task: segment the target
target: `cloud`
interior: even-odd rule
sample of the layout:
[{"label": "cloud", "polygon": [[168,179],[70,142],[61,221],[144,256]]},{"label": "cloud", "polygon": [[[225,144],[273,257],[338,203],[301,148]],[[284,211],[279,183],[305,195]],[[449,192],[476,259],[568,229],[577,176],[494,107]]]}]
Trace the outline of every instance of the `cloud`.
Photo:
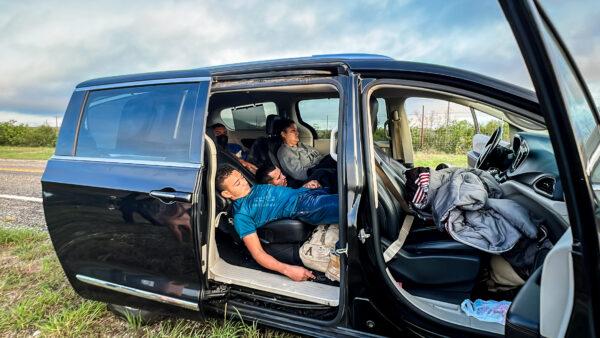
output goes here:
[{"label": "cloud", "polygon": [[[108,0],[103,2],[63,1],[35,2],[31,1],[3,2],[0,18],[0,110],[52,117],[63,112],[74,87],[79,82],[96,77],[143,72],[194,68],[227,63],[331,53],[356,52],[384,54],[397,59],[434,63],[467,69],[531,88],[531,83],[517,46],[497,4],[489,1],[370,1],[356,2],[334,1],[237,1],[225,2],[213,0],[199,2],[186,0],[161,2]],[[586,23],[596,21],[580,19],[584,10],[571,7],[567,10],[577,12],[567,19],[579,28],[573,33],[577,38],[573,45],[576,57],[596,94],[600,99],[598,67],[599,43],[585,44],[586,37],[598,42],[598,27]]]}]

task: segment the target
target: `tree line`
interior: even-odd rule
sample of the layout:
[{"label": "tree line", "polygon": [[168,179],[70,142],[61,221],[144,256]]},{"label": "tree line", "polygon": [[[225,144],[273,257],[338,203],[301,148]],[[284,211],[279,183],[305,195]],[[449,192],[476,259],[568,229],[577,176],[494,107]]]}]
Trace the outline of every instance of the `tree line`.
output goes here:
[{"label": "tree line", "polygon": [[0,122],[0,145],[9,146],[29,146],[34,147],[39,146],[54,147],[56,144],[58,130],[57,129],[46,124],[37,127],[33,127],[23,124],[18,124],[13,120],[5,122]]},{"label": "tree line", "polygon": [[[413,146],[414,151],[421,151],[440,152],[452,154],[463,154],[472,149],[472,141],[476,131],[474,125],[464,120],[450,122],[437,128],[422,128],[419,126],[413,126],[410,128]],[[479,133],[487,135],[491,135],[500,124],[496,121],[490,121],[479,126]],[[388,141],[387,129],[379,127],[374,132],[373,137],[374,141]],[[317,130],[317,134],[319,138],[329,138],[330,130]],[[508,140],[509,134],[509,129],[508,124],[504,121],[503,132],[503,140]]]}]

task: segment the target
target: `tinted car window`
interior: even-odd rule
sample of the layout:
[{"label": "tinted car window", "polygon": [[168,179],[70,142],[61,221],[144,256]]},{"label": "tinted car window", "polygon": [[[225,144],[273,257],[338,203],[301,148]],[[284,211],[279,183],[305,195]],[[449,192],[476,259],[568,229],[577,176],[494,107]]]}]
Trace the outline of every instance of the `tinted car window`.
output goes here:
[{"label": "tinted car window", "polygon": [[198,84],[174,84],[170,85],[147,86],[94,91],[89,94],[80,127],[76,152],[75,156],[162,161],[189,161],[190,141],[200,141],[192,138],[193,115],[198,91]]},{"label": "tinted car window", "polygon": [[266,117],[269,115],[277,115],[277,110],[276,105],[272,102],[264,102],[264,103],[241,106],[224,109],[220,111],[220,116],[224,124],[231,130],[259,130],[264,131],[266,124]]}]

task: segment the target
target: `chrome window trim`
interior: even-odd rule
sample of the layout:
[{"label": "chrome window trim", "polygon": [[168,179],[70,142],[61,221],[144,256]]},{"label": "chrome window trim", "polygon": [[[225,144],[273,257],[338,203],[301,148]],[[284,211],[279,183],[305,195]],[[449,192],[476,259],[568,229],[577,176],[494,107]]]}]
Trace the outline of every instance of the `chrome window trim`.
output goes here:
[{"label": "chrome window trim", "polygon": [[114,291],[138,297],[180,307],[196,311],[200,310],[198,304],[191,302],[142,290],[106,281],[102,280],[79,274],[75,277],[80,281],[95,286]]},{"label": "chrome window trim", "polygon": [[592,173],[597,163],[600,158],[600,144],[594,151],[591,156],[587,164],[586,172],[589,177]]},{"label": "chrome window trim", "polygon": [[203,165],[199,163],[193,163],[175,162],[167,161],[145,160],[125,159],[107,158],[87,157],[83,157],[60,155],[53,155],[50,160],[74,161],[91,162],[112,163],[131,164],[144,165],[157,166],[170,167],[191,168],[200,169]]},{"label": "chrome window trim", "polygon": [[150,80],[114,83],[102,85],[90,86],[75,88],[75,91],[85,91],[106,89],[121,88],[139,86],[151,85],[162,84],[181,83],[200,82],[211,81],[211,77],[190,77],[186,78],[173,78]]}]

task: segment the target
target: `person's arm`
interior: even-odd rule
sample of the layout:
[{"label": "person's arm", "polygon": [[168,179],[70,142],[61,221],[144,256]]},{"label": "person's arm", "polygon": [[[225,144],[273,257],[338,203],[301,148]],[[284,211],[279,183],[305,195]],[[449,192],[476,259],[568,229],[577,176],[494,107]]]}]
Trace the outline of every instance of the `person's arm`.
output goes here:
[{"label": "person's arm", "polygon": [[313,147],[302,143],[302,146],[304,146],[309,154],[309,156],[311,159],[311,164],[313,165],[317,165],[326,155],[320,153],[317,149]]},{"label": "person's arm", "polygon": [[284,172],[290,175],[294,179],[302,181],[307,179],[307,172],[308,168],[304,167],[303,163],[301,161],[293,152],[293,151],[284,145],[282,145],[277,152],[277,156]]},{"label": "person's arm", "polygon": [[240,158],[238,158],[238,160],[242,165],[243,166],[247,169],[253,174],[256,174],[257,168],[257,166],[251,163]]},{"label": "person's arm", "polygon": [[284,275],[295,281],[303,281],[315,278],[311,271],[301,266],[296,266],[283,263],[279,261],[272,256],[265,252],[256,233],[252,233],[243,237],[243,241],[248,250],[257,263],[258,263],[263,267],[270,270],[275,271]]}]

